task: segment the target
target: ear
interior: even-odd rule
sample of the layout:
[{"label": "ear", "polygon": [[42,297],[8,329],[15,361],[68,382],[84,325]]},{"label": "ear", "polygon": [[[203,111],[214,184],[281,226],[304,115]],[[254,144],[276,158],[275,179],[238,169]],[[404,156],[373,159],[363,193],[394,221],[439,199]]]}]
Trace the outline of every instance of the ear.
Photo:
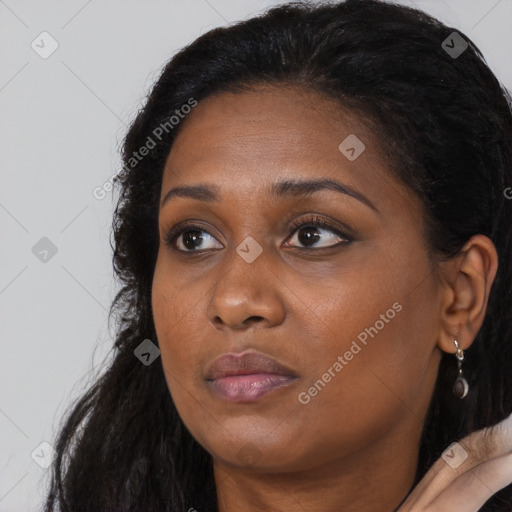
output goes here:
[{"label": "ear", "polygon": [[458,255],[445,262],[441,263],[442,275],[441,330],[437,345],[443,352],[456,353],[454,338],[458,341],[461,348],[466,349],[472,344],[483,323],[487,308],[489,294],[498,268],[498,258],[496,249],[490,238],[479,234],[472,237],[464,246]]}]

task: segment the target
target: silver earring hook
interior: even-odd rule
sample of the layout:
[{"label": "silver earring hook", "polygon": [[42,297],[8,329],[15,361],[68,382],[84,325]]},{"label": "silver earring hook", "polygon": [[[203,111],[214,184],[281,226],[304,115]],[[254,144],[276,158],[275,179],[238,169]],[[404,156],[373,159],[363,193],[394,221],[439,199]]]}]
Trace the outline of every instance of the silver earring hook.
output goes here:
[{"label": "silver earring hook", "polygon": [[462,399],[467,396],[469,390],[469,386],[466,380],[463,375],[462,367],[462,363],[464,359],[464,352],[462,348],[460,348],[458,341],[454,338],[454,343],[456,347],[456,351],[455,355],[457,359],[458,372],[459,374],[454,384],[453,389],[453,393],[457,398]]}]

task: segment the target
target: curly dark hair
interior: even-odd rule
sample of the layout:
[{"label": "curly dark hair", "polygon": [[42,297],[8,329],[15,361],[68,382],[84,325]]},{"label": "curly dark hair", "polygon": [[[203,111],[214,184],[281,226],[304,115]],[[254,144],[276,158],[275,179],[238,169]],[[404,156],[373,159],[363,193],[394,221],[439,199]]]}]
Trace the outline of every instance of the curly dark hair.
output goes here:
[{"label": "curly dark hair", "polygon": [[[512,202],[505,193],[512,185],[512,131],[511,96],[490,70],[476,45],[458,30],[469,46],[460,56],[449,55],[442,44],[454,30],[421,11],[376,0],[350,0],[333,4],[289,3],[272,8],[260,16],[206,33],[171,57],[129,129],[122,150],[124,167],[114,179],[118,195],[112,226],[114,271],[122,286],[110,307],[109,320],[116,319],[116,334],[112,360],[104,372],[68,410],[55,442],[56,456],[44,512],[168,511],[186,512],[192,507],[201,512],[217,512],[217,500],[211,456],[190,434],[178,414],[167,387],[161,359],[146,367],[134,355],[135,348],[146,338],[158,344],[151,307],[151,289],[159,243],[158,218],[163,170],[174,140],[187,119],[171,127],[168,120],[185,105],[222,91],[241,91],[253,85],[298,85],[339,100],[340,104],[371,123],[389,159],[391,171],[416,193],[426,208],[429,251],[437,261],[455,256],[473,234],[489,236],[498,251],[499,269],[490,294],[485,320],[472,346],[466,351],[465,370],[471,393],[462,401],[453,396],[452,387],[457,371],[454,356],[444,353],[422,434],[415,485],[449,444],[476,430],[496,424],[512,412]],[[512,505],[512,485],[492,496],[480,510],[509,511]],[[151,138],[154,146],[145,157],[135,162],[132,156]],[[167,122],[167,129],[154,132]]]}]

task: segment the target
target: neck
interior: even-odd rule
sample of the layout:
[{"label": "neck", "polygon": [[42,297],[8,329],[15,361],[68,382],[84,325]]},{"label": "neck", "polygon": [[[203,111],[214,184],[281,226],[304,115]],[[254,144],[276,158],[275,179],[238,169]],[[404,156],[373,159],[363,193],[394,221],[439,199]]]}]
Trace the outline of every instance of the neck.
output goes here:
[{"label": "neck", "polygon": [[263,510],[271,510],[275,512],[304,512],[305,508],[319,512],[350,512],[362,510],[372,510],[386,512],[394,512],[408,493],[413,483],[417,467],[419,438],[418,430],[405,432],[401,429],[388,439],[378,439],[374,444],[341,459],[328,461],[315,468],[294,472],[282,472],[266,471],[256,468],[244,468],[229,466],[214,460],[214,473],[218,496],[219,512],[259,512]]}]

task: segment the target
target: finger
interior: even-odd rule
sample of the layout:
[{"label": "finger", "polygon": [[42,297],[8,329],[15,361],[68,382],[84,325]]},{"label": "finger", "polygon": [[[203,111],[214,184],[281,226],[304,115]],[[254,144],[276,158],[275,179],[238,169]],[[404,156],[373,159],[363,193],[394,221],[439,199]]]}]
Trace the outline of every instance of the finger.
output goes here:
[{"label": "finger", "polygon": [[506,419],[494,426],[474,432],[457,443],[453,443],[443,452],[443,456],[438,459],[414,489],[405,502],[403,506],[424,505],[431,502],[452,482],[465,472],[490,459],[498,457],[507,453],[512,449],[512,413]]},{"label": "finger", "polygon": [[474,512],[479,510],[487,500],[501,489],[512,483],[512,452],[485,462],[462,474],[445,489],[432,503],[428,505],[427,510],[434,512],[438,512],[449,510],[455,512]]}]

